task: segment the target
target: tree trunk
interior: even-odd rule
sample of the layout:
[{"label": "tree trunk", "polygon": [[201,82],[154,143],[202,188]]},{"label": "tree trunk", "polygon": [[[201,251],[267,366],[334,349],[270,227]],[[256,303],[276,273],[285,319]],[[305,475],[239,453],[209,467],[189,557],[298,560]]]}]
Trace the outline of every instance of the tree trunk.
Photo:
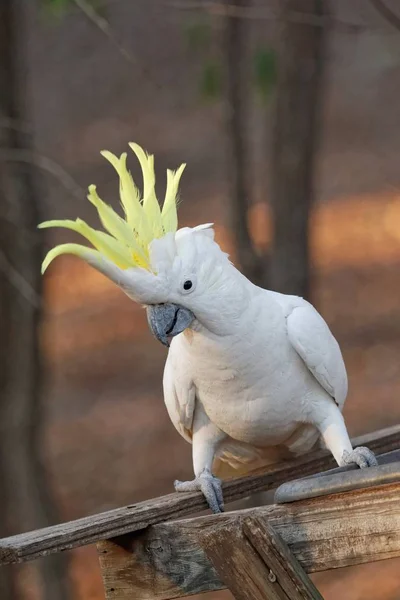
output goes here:
[{"label": "tree trunk", "polygon": [[[270,259],[270,286],[276,291],[310,297],[309,217],[314,198],[313,180],[316,144],[319,131],[319,116],[327,23],[327,0],[283,0],[280,39],[278,51],[278,84],[274,124],[271,181],[271,201],[273,220],[273,240]],[[298,17],[302,13],[318,22],[313,24],[301,21]]]},{"label": "tree trunk", "polygon": [[[41,280],[40,269],[42,250],[36,227],[39,221],[36,178],[31,165],[14,163],[4,160],[0,164],[0,412],[0,535],[7,535],[48,525],[55,520],[54,508],[51,502],[41,459],[43,414],[41,400],[42,369],[39,342],[39,329],[41,313]],[[0,122],[10,126],[0,128],[0,145],[2,154],[7,160],[7,150],[32,150],[31,140],[26,130],[24,101],[26,97],[22,84],[26,77],[23,42],[25,37],[23,33],[25,1],[0,0]],[[68,596],[65,583],[64,557],[52,557],[39,563],[42,579],[43,599],[48,600],[66,600]],[[14,600],[19,592],[10,570],[1,569],[0,574],[0,600]]]},{"label": "tree trunk", "polygon": [[[225,69],[227,81],[226,98],[226,121],[228,144],[228,174],[230,190],[231,223],[234,235],[238,261],[244,274],[255,283],[259,283],[260,276],[261,262],[252,244],[248,226],[248,215],[250,190],[248,183],[248,156],[246,148],[245,134],[247,125],[247,97],[248,93],[245,75],[246,67],[246,35],[248,24],[245,19],[227,16],[226,20],[224,45]],[[243,8],[250,6],[251,0],[234,0],[233,5]],[[231,6],[231,1],[227,0]]]}]

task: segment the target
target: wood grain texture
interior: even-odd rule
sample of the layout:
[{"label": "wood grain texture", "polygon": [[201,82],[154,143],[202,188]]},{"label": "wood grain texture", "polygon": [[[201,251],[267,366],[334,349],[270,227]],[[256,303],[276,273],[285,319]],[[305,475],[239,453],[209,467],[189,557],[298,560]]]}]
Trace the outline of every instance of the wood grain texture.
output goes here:
[{"label": "wood grain texture", "polygon": [[228,527],[250,516],[272,524],[306,572],[320,571],[400,556],[400,483],[314,499],[284,505],[275,505],[154,525],[146,530],[98,544],[98,548],[107,600],[165,600],[220,589],[224,586],[199,543],[200,536],[218,526]]},{"label": "wood grain texture", "polygon": [[[208,508],[201,492],[191,493],[174,493],[154,499],[28,533],[0,539],[0,565],[25,561],[68,549],[93,543],[129,532],[134,532],[145,528],[150,525],[186,516]],[[245,477],[230,480],[224,483],[224,496],[226,502],[237,500],[256,492],[273,489],[284,482],[332,468],[335,464],[331,455],[324,451],[316,451],[292,461],[272,466],[261,471],[254,472]],[[354,445],[367,445],[378,454],[393,450],[400,446],[400,425],[369,434],[353,440]]]},{"label": "wood grain texture", "polygon": [[233,594],[236,600],[302,600],[301,596],[289,597],[277,582],[274,575],[245,536],[239,523],[232,523],[227,526],[223,525],[208,531],[199,537],[201,547],[213,565],[222,582]]},{"label": "wood grain texture", "polygon": [[283,596],[289,600],[323,600],[321,595],[303,569],[287,545],[268,521],[263,521],[257,517],[248,517],[243,520],[242,527],[243,532],[276,580],[274,586],[282,588]]}]

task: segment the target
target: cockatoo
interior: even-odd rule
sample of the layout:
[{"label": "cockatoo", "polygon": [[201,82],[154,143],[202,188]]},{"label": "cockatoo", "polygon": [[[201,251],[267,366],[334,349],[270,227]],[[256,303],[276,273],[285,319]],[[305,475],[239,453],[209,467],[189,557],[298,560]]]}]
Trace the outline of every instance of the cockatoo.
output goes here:
[{"label": "cockatoo", "polygon": [[185,163],[175,171],[168,170],[165,199],[161,209],[155,193],[154,157],[135,144],[129,144],[140,163],[143,174],[143,196],[139,192],[126,165],[126,152],[118,158],[109,152],[102,152],[118,173],[121,202],[125,216],[120,216],[98,196],[95,186],[89,186],[88,200],[95,206],[106,232],[93,229],[80,219],[44,222],[39,227],[65,227],[82,234],[95,248],[74,244],[62,244],[49,251],[43,263],[43,273],[54,258],[65,253],[77,255],[118,285],[130,298],[146,307],[149,326],[156,338],[169,349],[163,378],[164,398],[169,417],[177,430],[192,446],[194,481],[175,482],[176,491],[201,490],[213,512],[223,511],[223,497],[220,479],[213,472],[213,466],[218,458],[235,466],[256,460],[261,456],[296,455],[308,452],[321,439],[340,465],[355,463],[362,468],[377,464],[374,454],[366,447],[352,448],[342,413],[348,387],[346,371],[339,345],[324,320],[311,304],[300,297],[281,294],[258,287],[248,280],[232,263],[216,242],[212,223],[178,229],[177,212],[178,187]]}]

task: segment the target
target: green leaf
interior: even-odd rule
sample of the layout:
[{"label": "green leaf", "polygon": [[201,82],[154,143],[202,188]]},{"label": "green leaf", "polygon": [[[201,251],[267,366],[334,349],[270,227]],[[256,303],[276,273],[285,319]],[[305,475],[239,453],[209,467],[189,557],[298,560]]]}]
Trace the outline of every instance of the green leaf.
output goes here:
[{"label": "green leaf", "polygon": [[254,59],[254,68],[255,86],[262,100],[267,101],[276,85],[277,79],[277,65],[276,54],[272,49],[266,48],[260,48],[255,52]]},{"label": "green leaf", "polygon": [[203,98],[208,101],[213,101],[217,99],[220,95],[221,91],[221,83],[222,79],[221,74],[221,69],[219,64],[215,62],[210,60],[205,66],[202,73],[200,83],[200,92]]}]

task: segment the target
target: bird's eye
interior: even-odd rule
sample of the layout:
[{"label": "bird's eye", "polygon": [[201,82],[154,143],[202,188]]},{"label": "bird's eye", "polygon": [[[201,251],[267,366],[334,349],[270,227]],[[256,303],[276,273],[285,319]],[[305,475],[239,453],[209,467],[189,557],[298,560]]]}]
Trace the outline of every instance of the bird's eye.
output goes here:
[{"label": "bird's eye", "polygon": [[183,284],[183,289],[186,291],[190,290],[192,288],[193,284],[191,280],[186,280]]}]

